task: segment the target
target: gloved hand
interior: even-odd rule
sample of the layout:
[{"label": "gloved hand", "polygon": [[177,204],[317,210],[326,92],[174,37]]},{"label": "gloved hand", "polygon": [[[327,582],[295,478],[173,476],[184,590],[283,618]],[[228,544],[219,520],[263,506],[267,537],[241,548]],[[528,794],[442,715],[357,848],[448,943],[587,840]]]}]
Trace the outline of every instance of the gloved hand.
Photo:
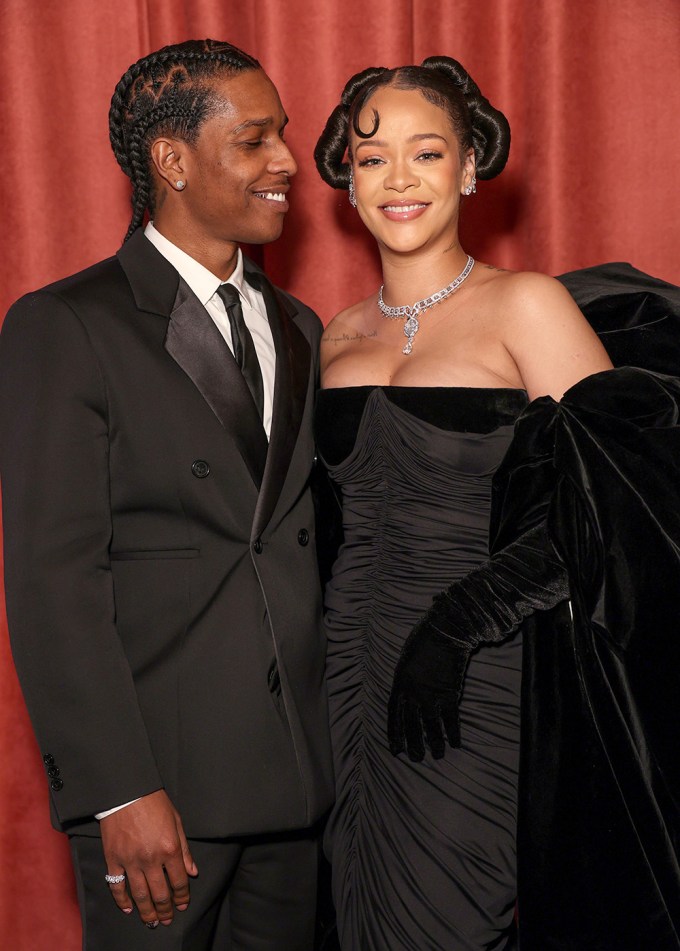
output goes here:
[{"label": "gloved hand", "polygon": [[391,752],[396,755],[405,750],[412,761],[423,760],[426,744],[435,760],[444,756],[446,738],[451,747],[460,746],[459,708],[465,674],[471,653],[482,644],[496,643],[506,638],[532,612],[551,608],[569,596],[567,574],[548,536],[545,525],[532,529],[435,597],[431,606],[407,639],[396,667],[388,709],[388,739]]}]

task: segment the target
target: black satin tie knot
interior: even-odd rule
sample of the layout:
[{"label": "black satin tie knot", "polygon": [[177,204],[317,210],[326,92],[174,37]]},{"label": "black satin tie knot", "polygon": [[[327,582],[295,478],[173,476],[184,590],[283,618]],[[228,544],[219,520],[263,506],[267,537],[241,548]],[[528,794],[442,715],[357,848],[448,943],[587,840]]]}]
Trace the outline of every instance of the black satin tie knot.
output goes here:
[{"label": "black satin tie knot", "polygon": [[245,378],[261,419],[263,415],[264,400],[263,379],[253,339],[244,319],[239,292],[232,284],[224,283],[217,288],[217,292],[224,304],[230,324],[234,357]]}]

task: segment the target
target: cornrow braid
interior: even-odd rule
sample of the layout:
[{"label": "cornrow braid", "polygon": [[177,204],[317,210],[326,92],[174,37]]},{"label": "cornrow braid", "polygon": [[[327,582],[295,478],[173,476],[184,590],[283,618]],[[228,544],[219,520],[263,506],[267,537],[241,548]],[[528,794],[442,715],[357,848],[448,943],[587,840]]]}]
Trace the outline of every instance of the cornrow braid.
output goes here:
[{"label": "cornrow braid", "polygon": [[153,213],[155,198],[149,145],[154,137],[164,134],[182,138],[190,144],[195,142],[203,122],[217,111],[221,101],[209,81],[222,72],[231,75],[247,70],[260,69],[258,61],[229,43],[210,40],[194,40],[165,47],[140,59],[129,68],[119,81],[112,96],[109,114],[109,133],[111,145],[118,164],[132,182],[132,216],[125,240],[141,225],[147,208]]},{"label": "cornrow braid", "polygon": [[365,105],[379,88],[387,86],[403,89],[417,89],[429,101],[443,109],[448,115],[459,141],[461,153],[472,147],[475,153],[476,173],[480,179],[491,179],[501,172],[507,161],[510,143],[510,129],[505,115],[492,107],[472,78],[458,61],[448,57],[428,57],[420,66],[406,66],[393,69],[369,68],[350,78],[343,91],[340,104],[333,110],[317,143],[313,156],[323,181],[335,188],[348,188],[350,165],[343,160],[349,145],[350,128],[359,138],[369,138],[376,134],[381,119],[374,109],[371,129],[364,130],[359,127],[359,117]]}]

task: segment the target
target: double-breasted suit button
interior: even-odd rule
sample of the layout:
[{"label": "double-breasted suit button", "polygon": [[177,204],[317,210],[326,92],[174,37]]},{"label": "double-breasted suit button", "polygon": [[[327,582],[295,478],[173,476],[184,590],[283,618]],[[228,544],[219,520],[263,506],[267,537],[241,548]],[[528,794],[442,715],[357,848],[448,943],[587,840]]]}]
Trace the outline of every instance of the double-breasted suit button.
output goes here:
[{"label": "double-breasted suit button", "polygon": [[206,478],[210,472],[210,466],[208,462],[204,460],[199,459],[194,461],[191,467],[193,475],[197,478],[202,479]]},{"label": "double-breasted suit button", "polygon": [[60,791],[63,787],[64,784],[62,779],[56,778],[51,781],[50,784],[51,789],[56,792]]},{"label": "double-breasted suit button", "polygon": [[48,752],[43,755],[43,762],[46,766],[50,766],[54,765],[55,761],[54,756]]},{"label": "double-breasted suit button", "polygon": [[263,548],[263,544],[260,538],[257,538],[253,545],[253,549],[257,555],[262,554]]},{"label": "double-breasted suit button", "polygon": [[50,766],[47,770],[47,774],[52,780],[60,776],[60,771],[59,767],[55,766]]},{"label": "double-breasted suit button", "polygon": [[306,546],[309,541],[309,533],[307,529],[303,528],[298,533],[297,539],[299,544],[302,546]]}]

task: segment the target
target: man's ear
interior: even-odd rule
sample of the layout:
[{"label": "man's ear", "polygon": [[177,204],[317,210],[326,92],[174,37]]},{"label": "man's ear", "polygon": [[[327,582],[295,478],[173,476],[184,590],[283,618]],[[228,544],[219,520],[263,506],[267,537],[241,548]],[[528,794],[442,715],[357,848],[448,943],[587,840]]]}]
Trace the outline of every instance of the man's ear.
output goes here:
[{"label": "man's ear", "polygon": [[186,156],[187,144],[178,139],[173,139],[165,137],[159,137],[153,141],[150,151],[151,159],[157,175],[166,182],[174,190],[182,190],[186,184]]}]

